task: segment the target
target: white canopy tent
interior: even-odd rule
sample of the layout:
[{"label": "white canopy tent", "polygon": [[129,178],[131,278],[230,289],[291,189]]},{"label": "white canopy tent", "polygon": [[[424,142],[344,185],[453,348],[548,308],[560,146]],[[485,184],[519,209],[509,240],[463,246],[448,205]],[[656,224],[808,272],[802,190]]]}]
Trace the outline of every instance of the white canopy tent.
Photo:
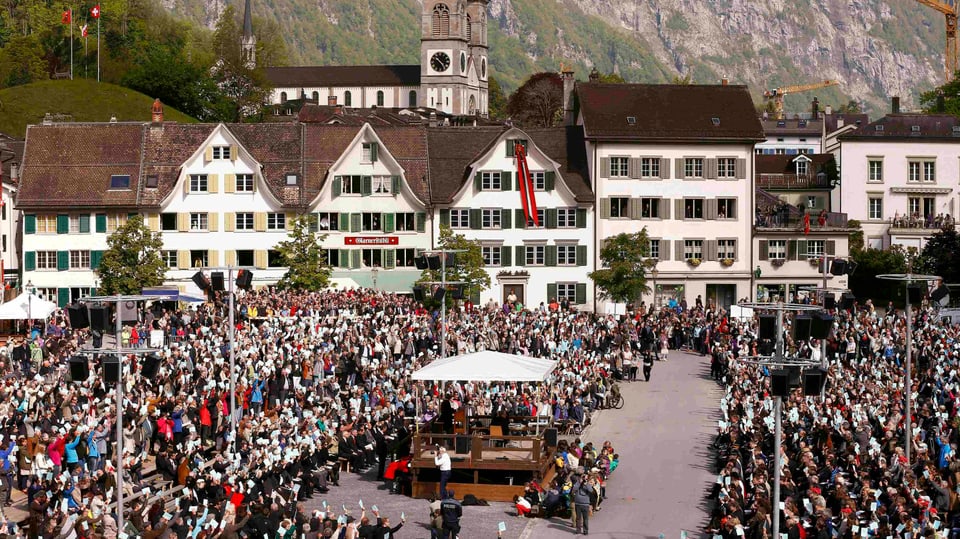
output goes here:
[{"label": "white canopy tent", "polygon": [[0,320],[16,320],[39,319],[45,319],[51,315],[57,308],[56,304],[29,293],[23,293],[13,299],[0,305]]},{"label": "white canopy tent", "polygon": [[449,357],[437,360],[413,373],[413,379],[421,381],[459,381],[492,382],[502,381],[513,382],[541,382],[547,379],[557,364],[550,360],[514,355],[493,351],[481,351],[473,353]]}]

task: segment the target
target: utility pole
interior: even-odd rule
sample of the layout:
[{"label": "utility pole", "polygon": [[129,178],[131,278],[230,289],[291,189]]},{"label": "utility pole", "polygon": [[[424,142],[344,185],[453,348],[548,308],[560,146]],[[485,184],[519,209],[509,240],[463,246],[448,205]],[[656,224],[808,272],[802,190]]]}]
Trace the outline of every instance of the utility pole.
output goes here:
[{"label": "utility pole", "polygon": [[428,282],[423,284],[439,284],[444,291],[444,296],[441,301],[441,335],[440,358],[446,358],[446,301],[446,285],[451,284],[463,285],[467,283],[462,281],[450,282],[446,282],[446,253],[461,253],[467,251],[463,249],[450,249],[442,248],[435,250],[427,251],[423,254],[429,254],[435,256],[439,254],[441,262],[441,282]]}]

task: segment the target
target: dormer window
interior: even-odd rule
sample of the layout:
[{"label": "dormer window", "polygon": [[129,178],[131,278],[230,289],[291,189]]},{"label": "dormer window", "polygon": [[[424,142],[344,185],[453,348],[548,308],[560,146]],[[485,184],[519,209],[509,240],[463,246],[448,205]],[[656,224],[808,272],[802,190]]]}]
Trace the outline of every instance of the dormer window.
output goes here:
[{"label": "dormer window", "polygon": [[110,189],[130,189],[130,175],[112,175],[110,181]]},{"label": "dormer window", "polygon": [[808,162],[803,159],[799,159],[796,163],[796,175],[801,176],[807,175],[808,171]]},{"label": "dormer window", "polygon": [[369,143],[362,143],[362,162],[367,163],[372,163],[378,161],[378,144],[374,142]]},{"label": "dormer window", "polygon": [[294,186],[298,185],[298,175],[294,173],[288,173],[285,177],[285,185],[290,186]]},{"label": "dormer window", "polygon": [[786,127],[786,122],[782,120],[778,120],[776,125],[781,128],[784,127]]},{"label": "dormer window", "polygon": [[879,132],[884,130],[884,126],[882,125],[876,125],[874,130]]},{"label": "dormer window", "polygon": [[798,121],[798,127],[802,128],[807,126],[807,121],[802,119]]},{"label": "dormer window", "polygon": [[230,146],[212,146],[212,159],[217,160],[230,160],[231,156]]},{"label": "dormer window", "polygon": [[718,117],[713,117],[711,120],[713,125],[715,126],[719,126],[720,124],[720,118]]},{"label": "dormer window", "polygon": [[632,125],[636,125],[636,117],[632,116],[629,116],[626,118],[628,125],[634,126]]},{"label": "dormer window", "polygon": [[148,188],[157,188],[159,179],[158,175],[147,175],[145,181],[145,186]]},{"label": "dormer window", "polygon": [[918,133],[920,132],[920,126],[918,125],[914,125],[912,126],[911,127],[911,132]]}]

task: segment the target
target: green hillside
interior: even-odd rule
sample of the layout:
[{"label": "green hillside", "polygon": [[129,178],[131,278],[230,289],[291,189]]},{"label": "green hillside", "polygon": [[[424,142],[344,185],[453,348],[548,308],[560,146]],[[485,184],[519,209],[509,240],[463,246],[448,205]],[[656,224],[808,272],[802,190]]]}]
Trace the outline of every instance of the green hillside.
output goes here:
[{"label": "green hillside", "polygon": [[[40,124],[46,113],[65,115],[72,121],[108,121],[113,117],[120,121],[149,121],[153,98],[117,85],[101,83],[87,79],[71,80],[52,80],[8,88],[0,90],[0,132],[22,138],[25,134],[27,124]],[[170,107],[164,106],[165,120],[189,123],[194,123],[194,119]]]}]

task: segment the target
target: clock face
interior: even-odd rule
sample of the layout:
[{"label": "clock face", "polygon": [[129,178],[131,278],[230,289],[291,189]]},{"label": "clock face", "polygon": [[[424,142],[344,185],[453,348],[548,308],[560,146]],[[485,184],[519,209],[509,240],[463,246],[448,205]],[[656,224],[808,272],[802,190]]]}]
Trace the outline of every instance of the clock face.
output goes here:
[{"label": "clock face", "polygon": [[433,55],[431,59],[430,64],[434,71],[439,72],[446,72],[450,65],[450,57],[446,53],[442,52],[438,52]]}]

